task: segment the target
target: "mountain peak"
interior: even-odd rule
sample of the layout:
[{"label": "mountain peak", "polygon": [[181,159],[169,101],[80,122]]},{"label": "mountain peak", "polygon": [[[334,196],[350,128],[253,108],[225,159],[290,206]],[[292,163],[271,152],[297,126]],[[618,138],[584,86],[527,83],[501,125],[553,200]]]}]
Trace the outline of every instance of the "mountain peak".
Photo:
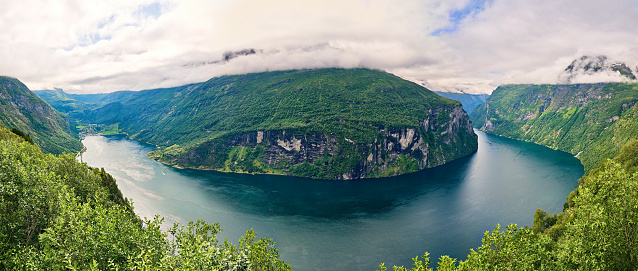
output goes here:
[{"label": "mountain peak", "polygon": [[562,84],[583,83],[609,82],[628,81],[632,81],[637,79],[635,75],[638,71],[634,71],[627,65],[623,62],[612,60],[604,55],[600,55],[596,56],[583,56],[573,61],[558,77],[558,82]]}]

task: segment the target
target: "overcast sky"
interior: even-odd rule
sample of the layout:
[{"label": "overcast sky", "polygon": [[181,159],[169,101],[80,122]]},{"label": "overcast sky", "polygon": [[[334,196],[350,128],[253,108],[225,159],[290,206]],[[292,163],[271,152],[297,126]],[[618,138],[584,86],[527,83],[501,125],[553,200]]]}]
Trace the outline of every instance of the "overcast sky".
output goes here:
[{"label": "overcast sky", "polygon": [[[431,90],[460,90],[476,93],[489,93],[501,83],[555,83],[559,74],[573,60],[583,55],[606,55],[611,59],[624,61],[635,70],[638,63],[638,1],[630,0],[390,0],[94,0],[0,0],[0,74],[18,78],[32,90],[60,88],[72,93],[91,93],[169,87],[204,81],[215,76],[284,69],[330,67],[364,67],[382,69],[402,77],[424,82]],[[224,60],[224,53],[244,50],[254,49],[255,54],[237,54]]]}]

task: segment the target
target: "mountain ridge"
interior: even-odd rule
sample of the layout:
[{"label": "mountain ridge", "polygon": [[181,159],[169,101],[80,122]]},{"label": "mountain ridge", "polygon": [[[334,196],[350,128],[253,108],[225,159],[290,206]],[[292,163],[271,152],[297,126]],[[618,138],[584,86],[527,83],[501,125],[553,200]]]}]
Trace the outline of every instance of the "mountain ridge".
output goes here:
[{"label": "mountain ridge", "polygon": [[81,150],[82,146],[79,140],[72,130],[67,117],[62,115],[42,99],[29,90],[27,86],[15,78],[0,76],[0,124],[12,128],[16,128],[28,134],[44,151],[56,154],[67,152],[77,152]]}]

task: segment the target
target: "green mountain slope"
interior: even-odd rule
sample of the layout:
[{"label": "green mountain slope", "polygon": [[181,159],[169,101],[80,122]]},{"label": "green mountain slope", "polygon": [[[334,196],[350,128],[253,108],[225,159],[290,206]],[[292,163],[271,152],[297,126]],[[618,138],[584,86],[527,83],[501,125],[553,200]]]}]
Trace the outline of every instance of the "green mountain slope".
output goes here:
[{"label": "green mountain slope", "polygon": [[84,110],[88,108],[88,105],[84,102],[72,98],[66,93],[60,89],[53,90],[47,90],[31,91],[37,95],[53,107],[60,112],[67,113],[79,110]]},{"label": "green mountain slope", "polygon": [[70,94],[61,89],[55,89],[53,90],[38,90],[33,92],[48,103],[57,110],[63,113],[75,113],[96,108],[115,101],[118,101],[134,92],[130,91],[119,91],[110,93],[94,94]]},{"label": "green mountain slope", "polygon": [[439,165],[474,152],[478,145],[466,113],[458,102],[441,97],[422,87],[382,71],[363,69],[322,69],[318,70],[281,71],[218,77],[206,82],[174,88],[149,90],[122,95],[119,100],[82,115],[82,122],[111,125],[116,124],[133,138],[157,145],[160,149],[149,154],[156,159],[176,166],[238,172],[284,174],[317,178],[348,179],[397,175]]},{"label": "green mountain slope", "polygon": [[612,158],[618,154],[622,146],[638,136],[638,83],[598,83],[592,84],[558,85],[508,85],[497,88],[486,102],[472,111],[471,118],[475,127],[491,133],[533,142],[576,155],[584,165],[586,172],[598,166],[598,163],[606,158]]},{"label": "green mountain slope", "polygon": [[69,125],[68,120],[43,100],[30,91],[25,85],[18,80],[14,78],[0,76],[0,124],[13,128],[17,128],[29,134],[32,138],[44,151],[57,154],[64,152],[77,152],[81,150],[82,146],[77,137],[73,135]]}]

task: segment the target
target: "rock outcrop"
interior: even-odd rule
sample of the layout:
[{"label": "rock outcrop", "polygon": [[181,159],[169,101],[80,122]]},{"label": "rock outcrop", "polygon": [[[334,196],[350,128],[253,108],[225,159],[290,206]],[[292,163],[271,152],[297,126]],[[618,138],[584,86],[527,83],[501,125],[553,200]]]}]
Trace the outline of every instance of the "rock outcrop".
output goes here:
[{"label": "rock outcrop", "polygon": [[[461,106],[431,109],[427,117],[420,122],[418,127],[393,128],[389,127],[374,127],[379,135],[372,143],[359,144],[346,137],[339,138],[333,134],[322,134],[288,130],[258,131],[230,136],[222,140],[210,141],[199,145],[185,153],[174,156],[167,154],[153,157],[161,161],[183,167],[193,167],[201,169],[212,169],[238,172],[261,173],[276,173],[316,178],[340,179],[344,180],[377,177],[394,176],[440,165],[470,154],[477,150],[477,137],[472,128],[468,116]],[[337,159],[343,152],[348,152],[355,161],[352,167],[344,172],[335,170],[331,175],[322,173],[331,172],[329,168],[338,168],[340,162],[351,163]],[[220,152],[230,149],[231,155],[221,160],[213,158]]]}]

